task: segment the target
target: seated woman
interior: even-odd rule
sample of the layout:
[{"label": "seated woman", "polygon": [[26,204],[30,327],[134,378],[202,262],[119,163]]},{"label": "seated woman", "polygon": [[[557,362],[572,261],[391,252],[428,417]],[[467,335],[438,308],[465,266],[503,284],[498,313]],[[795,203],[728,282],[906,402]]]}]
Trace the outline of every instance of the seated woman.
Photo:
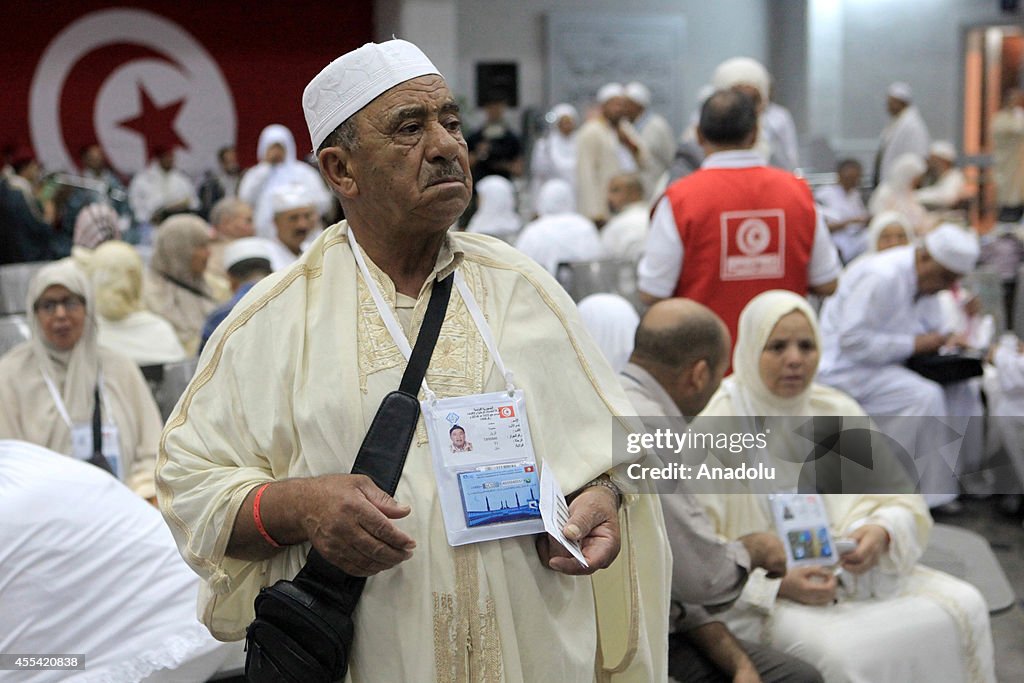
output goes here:
[{"label": "seated woman", "polygon": [[0,439],[15,439],[27,441],[79,459],[104,463],[135,492],[146,499],[155,499],[154,470],[162,423],[157,407],[139,368],[129,357],[98,347],[93,294],[87,278],[69,258],[40,268],[30,283],[27,301],[32,338],[10,350],[0,361]]},{"label": "seated woman", "polygon": [[157,365],[185,360],[186,353],[169,322],[144,308],[142,301],[143,273],[143,261],[132,246],[120,241],[109,241],[102,244],[91,253],[76,253],[76,258],[84,263],[86,270],[90,273],[95,290],[99,342],[100,346],[128,356],[140,366]]},{"label": "seated woman", "polygon": [[195,355],[198,348],[202,329],[207,317],[228,295],[226,283],[206,273],[210,250],[211,235],[209,226],[199,217],[192,215],[177,215],[166,220],[160,225],[144,287],[144,299],[149,310],[169,321],[174,328],[180,342],[189,356]]},{"label": "seated woman", "polygon": [[901,213],[897,211],[884,211],[875,215],[868,225],[867,240],[867,253],[875,253],[896,247],[910,244],[913,239],[913,228],[909,220]]},{"label": "seated woman", "polygon": [[[752,574],[739,600],[723,616],[738,637],[758,639],[810,663],[830,682],[873,683],[916,681],[994,681],[993,649],[986,605],[977,589],[953,577],[918,565],[932,523],[921,495],[851,494],[823,494],[822,499],[834,538],[850,538],[857,546],[842,556],[838,573],[833,566],[791,567],[783,579],[768,579],[760,569]],[[741,313],[732,374],[700,416],[773,416],[798,415],[863,417],[864,413],[851,398],[836,390],[814,383],[821,343],[814,313],[802,297],[776,289],[755,297]],[[773,529],[773,516],[765,494],[701,494],[700,499],[720,534],[729,539]],[[768,453],[771,462],[782,461]]]}]

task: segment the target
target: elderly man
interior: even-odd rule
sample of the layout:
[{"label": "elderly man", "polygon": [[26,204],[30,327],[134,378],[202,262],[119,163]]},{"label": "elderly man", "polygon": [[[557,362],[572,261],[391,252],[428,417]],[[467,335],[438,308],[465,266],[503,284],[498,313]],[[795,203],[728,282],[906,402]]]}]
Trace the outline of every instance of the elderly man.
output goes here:
[{"label": "elderly man", "polygon": [[1002,108],[994,115],[991,123],[993,164],[996,189],[996,202],[999,209],[998,222],[1019,222],[1024,214],[1024,90],[1017,88],[1009,88],[1004,95]]},{"label": "elderly man", "polygon": [[879,150],[876,156],[874,172],[874,187],[887,180],[897,159],[904,154],[913,153],[923,159],[928,156],[930,137],[928,129],[918,109],[913,103],[912,91],[909,85],[903,82],[895,82],[888,86],[886,104],[887,110],[891,118],[881,133]]},{"label": "elderly man", "polygon": [[673,162],[677,146],[676,139],[669,123],[664,117],[650,109],[651,99],[650,90],[640,82],[630,82],[624,89],[627,105],[627,117],[634,127],[650,153],[649,162],[643,170],[643,179],[648,197],[661,191],[667,182],[663,177]]},{"label": "elderly man", "polygon": [[136,220],[145,224],[157,224],[170,215],[197,209],[199,205],[199,200],[191,180],[174,166],[175,155],[174,150],[166,147],[156,147],[153,152],[153,159],[145,169],[136,174],[129,186],[129,202]]},{"label": "elderly man", "polygon": [[627,118],[628,103],[623,86],[617,83],[608,83],[597,92],[597,100],[600,105],[600,114],[589,120],[581,126],[576,137],[577,153],[577,210],[600,227],[608,220],[606,191],[611,178],[618,174],[642,171],[649,167],[649,151]]},{"label": "elderly man", "polygon": [[880,427],[918,460],[918,470],[924,469],[921,491],[932,506],[942,505],[956,498],[955,481],[951,480],[955,465],[933,460],[943,443],[924,417],[945,418],[947,408],[942,386],[903,366],[911,355],[937,352],[950,341],[952,335],[938,332],[919,333],[921,312],[937,292],[946,289],[974,268],[980,251],[976,236],[953,224],[943,224],[926,235],[921,245],[892,248],[873,258],[858,261],[845,272],[835,295],[824,303],[821,320],[823,347],[818,380],[848,393],[878,422]]},{"label": "elderly man", "polygon": [[[669,663],[669,676],[678,681],[762,680],[768,683],[800,683],[821,682],[821,676],[808,664],[755,643],[736,640],[725,624],[714,619],[702,605],[723,609],[738,598],[750,572],[759,567],[776,576],[786,573],[785,549],[775,533],[752,533],[728,544],[719,538],[697,499],[686,491],[660,495],[673,556],[672,605]],[[675,430],[682,433],[689,418],[698,414],[718,388],[728,365],[729,333],[720,319],[709,308],[687,299],[666,299],[649,308],[636,331],[634,350],[619,378],[639,416],[676,419]]]},{"label": "elderly man", "polygon": [[275,188],[271,195],[271,204],[275,229],[275,238],[268,241],[271,265],[274,271],[282,270],[299,258],[303,251],[303,246],[317,225],[318,217],[315,199],[305,186],[296,183]]},{"label": "elderly man", "polygon": [[613,216],[601,231],[600,235],[602,244],[607,255],[613,257],[632,259],[638,259],[642,252],[650,221],[648,204],[644,199],[643,183],[637,174],[620,174],[611,179],[608,189],[608,204]]},{"label": "elderly man", "polygon": [[865,232],[868,213],[860,188],[862,177],[862,165],[855,159],[849,158],[840,161],[837,166],[837,183],[822,187],[814,194],[843,263],[848,263],[867,249],[867,240]]},{"label": "elderly man", "polygon": [[762,158],[753,150],[758,131],[755,102],[744,93],[735,89],[716,92],[703,105],[697,133],[707,156],[699,170],[673,183],[656,206],[643,256],[638,267],[638,286],[643,300],[648,304],[672,296],[688,297],[708,306],[725,321],[734,339],[740,310],[757,294],[772,289],[788,289],[802,295],[809,293],[825,296],[834,291],[841,265],[824,222],[817,212],[808,185],[790,173],[765,166]]},{"label": "elderly man", "polygon": [[225,197],[214,204],[210,212],[209,222],[214,231],[214,238],[210,245],[210,256],[206,270],[221,277],[227,277],[224,261],[224,251],[229,244],[238,239],[254,236],[253,209],[248,203],[235,197]]},{"label": "elderly man", "polygon": [[953,144],[947,141],[935,141],[930,147],[927,161],[931,183],[914,192],[914,196],[926,209],[935,210],[952,209],[966,197],[966,180],[962,171],[956,167],[957,153]]},{"label": "elderly man", "polygon": [[[252,601],[261,587],[296,574],[312,545],[329,563],[367,579],[357,611],[348,678],[353,681],[564,681],[590,683],[605,670],[619,670],[610,680],[665,680],[668,560],[660,508],[652,496],[637,496],[612,448],[607,429],[631,409],[609,366],[589,362],[600,353],[585,333],[570,300],[553,279],[514,249],[485,235],[449,234],[448,228],[468,205],[471,182],[458,105],[437,69],[414,44],[394,40],[365,46],[332,62],[305,88],[303,105],[323,176],[342,203],[347,220],[328,228],[293,265],[258,284],[214,334],[195,379],[168,424],[157,474],[162,508],[185,558],[208,582],[199,613],[217,637],[240,639],[253,617]],[[506,537],[451,547],[447,532],[466,520],[448,514],[451,488],[442,493],[432,456],[452,458],[446,427],[439,438],[437,419],[418,426],[393,499],[364,476],[347,474],[382,398],[397,388],[407,365],[399,342],[415,336],[435,287],[446,287],[456,280],[425,379],[433,395],[461,405],[517,390],[520,416],[537,464],[555,474],[571,498],[565,536],[581,540],[586,569],[549,535]],[[624,543],[619,560],[618,487],[622,492]],[[514,417],[518,412],[503,404],[495,417]],[[473,458],[487,455],[477,438]]]}]

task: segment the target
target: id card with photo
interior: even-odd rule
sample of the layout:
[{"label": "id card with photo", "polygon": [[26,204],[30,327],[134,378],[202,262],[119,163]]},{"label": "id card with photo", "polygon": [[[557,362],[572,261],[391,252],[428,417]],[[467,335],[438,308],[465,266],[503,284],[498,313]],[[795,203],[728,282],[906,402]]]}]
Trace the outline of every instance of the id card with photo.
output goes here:
[{"label": "id card with photo", "polygon": [[530,435],[524,395],[521,390],[515,390],[421,402],[448,540],[452,546],[542,532],[544,528],[539,509],[539,473]]},{"label": "id card with photo", "polygon": [[792,567],[823,565],[834,565],[838,560],[823,499],[819,494],[773,494],[769,498],[777,532],[785,547],[787,555],[787,566]]}]

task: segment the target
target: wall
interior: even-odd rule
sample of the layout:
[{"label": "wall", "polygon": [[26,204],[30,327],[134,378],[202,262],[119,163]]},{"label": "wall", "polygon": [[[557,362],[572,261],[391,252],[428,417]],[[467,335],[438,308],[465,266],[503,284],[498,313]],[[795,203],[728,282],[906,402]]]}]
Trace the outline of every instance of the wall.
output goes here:
[{"label": "wall", "polygon": [[[766,0],[646,0],[523,0],[513,3],[502,0],[455,0],[458,5],[458,26],[459,60],[457,81],[460,85],[459,92],[469,102],[475,101],[474,66],[479,61],[515,61],[519,64],[520,110],[524,106],[545,109],[553,104],[547,97],[547,47],[545,37],[545,15],[551,11],[579,11],[589,16],[601,13],[635,16],[658,14],[682,15],[686,22],[682,78],[675,86],[682,94],[682,110],[688,113],[694,108],[697,90],[708,81],[715,66],[721,61],[732,56],[743,55],[766,60]],[[678,133],[681,121],[670,121]]]},{"label": "wall", "polygon": [[971,25],[1021,22],[1021,15],[1004,15],[995,0],[808,0],[809,57],[808,66],[810,119],[802,135],[825,135],[840,154],[853,154],[867,160],[874,157],[879,133],[887,121],[884,92],[890,82],[901,79],[912,85],[917,103],[934,139],[947,139],[960,146],[961,136],[963,77],[962,73],[963,31]]}]

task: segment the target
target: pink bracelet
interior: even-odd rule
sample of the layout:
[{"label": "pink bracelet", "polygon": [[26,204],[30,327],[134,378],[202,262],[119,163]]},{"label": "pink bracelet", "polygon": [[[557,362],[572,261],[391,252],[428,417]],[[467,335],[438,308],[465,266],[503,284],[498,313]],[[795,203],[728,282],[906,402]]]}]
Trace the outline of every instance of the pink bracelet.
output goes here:
[{"label": "pink bracelet", "polygon": [[261,516],[260,510],[261,498],[264,492],[271,483],[266,483],[257,490],[254,500],[253,507],[253,517],[257,529],[264,539],[273,547],[278,548],[283,547],[272,538],[264,526]]}]

